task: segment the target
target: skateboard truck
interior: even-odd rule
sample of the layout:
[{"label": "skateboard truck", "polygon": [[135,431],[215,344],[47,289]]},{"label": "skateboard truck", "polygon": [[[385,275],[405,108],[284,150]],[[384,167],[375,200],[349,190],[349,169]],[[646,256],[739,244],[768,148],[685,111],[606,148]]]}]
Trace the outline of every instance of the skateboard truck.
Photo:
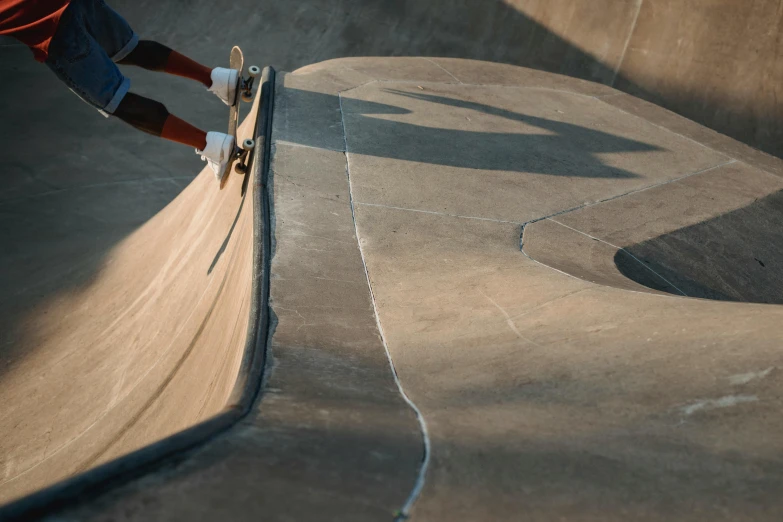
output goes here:
[{"label": "skateboard truck", "polygon": [[234,153],[235,162],[234,167],[235,172],[241,174],[245,174],[247,170],[247,159],[248,153],[255,147],[255,141],[250,138],[243,140],[240,147],[237,147]]},{"label": "skateboard truck", "polygon": [[[235,158],[236,162],[234,166],[235,173],[243,174],[247,172],[247,157],[249,152],[254,148],[255,144],[254,139],[245,139],[235,151]],[[252,102],[252,89],[255,78],[261,72],[259,66],[250,66],[248,69],[248,77],[241,77],[239,86],[242,101],[247,102]]]},{"label": "skateboard truck", "polygon": [[242,77],[240,86],[241,92],[241,99],[245,102],[252,102],[252,89],[254,81],[256,76],[260,74],[261,70],[258,66],[249,66],[248,69],[248,77],[246,78]]}]

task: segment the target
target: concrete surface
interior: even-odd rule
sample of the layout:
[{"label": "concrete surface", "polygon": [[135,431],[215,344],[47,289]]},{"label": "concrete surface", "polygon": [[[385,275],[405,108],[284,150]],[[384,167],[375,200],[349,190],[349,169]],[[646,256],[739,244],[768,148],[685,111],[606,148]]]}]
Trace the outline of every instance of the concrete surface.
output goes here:
[{"label": "concrete surface", "polygon": [[[127,15],[139,32],[188,50],[204,61],[222,59],[224,47],[234,44],[257,49],[266,63],[287,71],[328,59],[350,56],[435,56],[475,59],[535,68],[599,82],[654,102],[748,144],[779,156],[783,154],[781,74],[779,31],[782,13],[778,0],[753,0],[747,3],[728,0],[679,1],[675,0],[423,0],[328,0],[232,2],[229,6],[213,2],[189,2],[185,18],[181,2],[118,0],[112,4]],[[226,35],[226,25],[236,20],[243,20]]]},{"label": "concrete surface", "polygon": [[[17,320],[6,332],[0,402],[4,404],[0,433],[3,476],[0,486],[0,500],[6,502],[155,441],[218,413],[225,405],[234,385],[245,345],[249,314],[252,240],[250,193],[243,192],[243,178],[235,175],[225,190],[219,191],[211,170],[207,168],[173,201],[148,222],[110,248],[105,246],[106,236],[115,237],[134,210],[136,190],[123,205],[113,204],[111,193],[121,192],[125,185],[118,181],[53,190],[3,201],[4,214],[25,219],[3,221],[7,240],[3,254],[4,321]],[[244,121],[239,135],[251,136],[255,116]],[[53,221],[64,223],[70,233],[57,235],[50,229]],[[154,191],[156,183],[144,180],[140,196]],[[115,214],[118,222],[98,220],[100,214]],[[50,296],[24,308],[17,300],[27,304],[45,294]],[[35,274],[33,283],[24,275]]]},{"label": "concrete surface", "polygon": [[[149,0],[117,0],[109,3],[123,13],[142,36],[156,39],[187,52],[203,62],[216,65],[225,62],[226,49],[237,43],[245,49],[258,49],[259,61],[287,71],[328,59],[350,56],[435,56],[475,59],[531,67],[603,83],[656,103],[736,139],[781,157],[781,86],[780,43],[776,37],[782,18],[777,0],[732,1],[728,0],[677,1],[665,0],[399,0],[391,4],[383,0],[235,1],[229,4],[201,1],[182,2]],[[191,96],[174,96],[170,82],[159,82],[146,75],[133,74],[155,94],[169,93],[165,101],[186,114],[199,113],[202,122],[217,120],[219,112],[195,104]],[[31,62],[22,68],[26,75],[37,67]],[[42,73],[38,85],[46,84],[50,77]],[[187,93],[196,89],[182,84],[178,89]]]},{"label": "concrete surface", "polygon": [[[168,143],[101,115],[77,98],[44,66],[32,60],[29,49],[4,37],[0,43],[0,75],[4,78],[0,100],[0,154],[2,158],[0,254],[0,400],[0,503],[47,485],[207,417],[222,408],[235,378],[237,347],[244,344],[246,316],[236,324],[240,335],[219,352],[210,353],[209,345],[232,331],[224,330],[225,313],[238,313],[246,288],[230,288],[250,270],[249,245],[223,242],[231,225],[248,230],[247,212],[238,215],[239,187],[211,195],[208,174],[195,185],[189,186],[204,165],[191,148]],[[210,129],[225,129],[226,107],[190,81],[127,67],[135,92],[162,99],[173,112]],[[188,398],[176,377],[193,363],[204,367],[196,371],[214,387],[201,390],[199,399]],[[167,415],[150,422],[148,416],[162,406],[153,397],[169,398],[173,388],[178,398],[163,408]],[[211,317],[221,322],[221,333],[211,331],[204,304],[221,303]],[[245,273],[227,272],[226,259],[235,259]],[[188,345],[200,323],[204,327],[193,347]],[[189,312],[174,321],[160,312],[168,307],[173,316]],[[216,297],[225,295],[229,284],[230,306]],[[189,277],[195,279],[186,289],[182,283]]]},{"label": "concrete surface", "polygon": [[[780,253],[774,216],[781,183],[778,160],[758,153],[712,134],[641,101],[581,81],[508,66],[423,58],[333,60],[278,77],[274,118],[272,164],[268,189],[273,197],[274,250],[270,271],[272,328],[266,384],[253,413],[232,430],[155,472],[55,513],[51,520],[247,519],[288,520],[391,520],[400,507],[415,520],[780,520],[783,508],[777,493],[783,477],[780,440],[781,363],[778,338],[783,311],[777,303]],[[489,83],[468,74],[483,68]],[[661,267],[683,277],[675,282]],[[708,136],[701,142],[685,134]]]},{"label": "concrete surface", "polygon": [[[779,416],[778,307],[780,300],[780,160],[608,86],[542,72],[557,70],[650,98],[745,141],[779,154],[775,24],[780,20],[775,2],[676,4],[662,1],[596,2],[404,2],[391,9],[382,1],[337,2],[191,4],[185,17],[180,3],[114,2],[143,36],[159,39],[210,65],[222,64],[231,45],[242,44],[249,62],[292,68],[343,55],[440,55],[528,65],[541,70],[449,58],[350,59],[308,66],[281,81],[274,134],[275,253],[271,302],[276,324],[265,396],[255,412],[232,432],[156,473],[58,516],[72,519],[157,518],[385,519],[415,498],[421,478],[426,486],[413,512],[417,519],[589,519],[779,520]],[[0,442],[0,503],[164,436],[218,412],[230,392],[238,361],[249,263],[249,219],[238,189],[210,194],[196,156],[97,115],[29,57],[26,48],[1,40],[2,184],[0,360]],[[225,108],[189,82],[130,68],[135,92],[159,98],[174,112],[206,128],[224,128]],[[421,410],[433,436],[429,473],[422,473],[422,427],[393,380],[386,347],[405,389]],[[226,32],[227,20],[241,20],[235,31]]]},{"label": "concrete surface", "polygon": [[[589,97],[560,83],[554,91],[543,79],[535,88],[465,84],[459,66],[433,59],[431,64],[454,77],[445,84],[418,76],[367,83],[340,93],[357,227],[382,327],[402,383],[427,420],[432,440],[432,467],[414,515],[423,520],[629,520],[772,520],[780,517],[782,506],[774,493],[781,479],[780,446],[774,441],[781,393],[776,347],[781,309],[665,297],[586,283],[565,274],[584,276],[567,265],[555,271],[536,262],[552,248],[605,274],[616,253],[591,248],[596,239],[627,250],[641,270],[657,272],[660,264],[687,280],[693,274],[736,290],[735,301],[779,302],[780,274],[777,214],[762,198],[776,198],[782,179],[611,105],[612,94]],[[704,223],[727,220],[728,211],[741,212],[733,227],[712,225],[716,233],[705,233]],[[549,222],[587,239],[582,244],[549,232]],[[698,265],[689,272],[670,260]],[[640,247],[662,241],[668,248]],[[685,287],[688,295],[707,296]],[[753,257],[769,261],[763,268]],[[765,254],[747,244],[764,246]],[[696,223],[699,231],[683,232]],[[687,186],[690,195],[677,196]]]}]

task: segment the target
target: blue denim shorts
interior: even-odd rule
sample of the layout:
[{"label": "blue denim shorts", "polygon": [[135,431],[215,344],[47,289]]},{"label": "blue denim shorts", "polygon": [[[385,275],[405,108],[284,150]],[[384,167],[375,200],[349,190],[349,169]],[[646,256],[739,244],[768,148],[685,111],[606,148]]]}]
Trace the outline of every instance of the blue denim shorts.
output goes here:
[{"label": "blue denim shorts", "polygon": [[130,87],[130,80],[121,73],[116,63],[126,57],[137,45],[138,37],[125,20],[102,0],[72,0],[64,12],[49,46],[49,53],[46,63],[54,72],[74,93],[107,116],[115,111]]}]

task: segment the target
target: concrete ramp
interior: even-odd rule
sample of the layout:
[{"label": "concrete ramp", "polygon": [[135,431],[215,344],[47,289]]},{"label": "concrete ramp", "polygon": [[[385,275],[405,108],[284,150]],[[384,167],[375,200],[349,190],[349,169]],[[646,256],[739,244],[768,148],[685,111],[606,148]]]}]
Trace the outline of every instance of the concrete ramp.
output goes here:
[{"label": "concrete ramp", "polygon": [[[35,288],[15,286],[10,280],[4,290],[11,294],[43,293],[52,295],[18,318],[16,334],[24,344],[17,343],[0,380],[0,403],[4,404],[0,433],[0,454],[4,456],[0,500],[4,503],[126,454],[217,415],[228,407],[246,349],[253,277],[253,186],[249,178],[234,174],[221,192],[211,170],[206,167],[186,189],[157,215],[108,251],[94,251],[89,238],[112,224],[87,220],[72,238],[52,238],[48,241],[21,243],[13,253],[40,267],[41,273]],[[4,210],[24,211],[31,227],[45,225],[49,209],[63,207],[58,199],[75,199],[83,205],[100,204],[104,191],[123,191],[122,184],[99,184],[78,190],[60,191],[3,205]],[[259,104],[257,97],[239,130],[240,140],[254,135]],[[93,275],[75,288],[54,292],[53,285],[79,278],[84,271]],[[2,315],[18,315],[18,304],[8,299]],[[60,247],[70,239],[70,252]]]},{"label": "concrete ramp", "polygon": [[[57,520],[204,520],[506,521],[775,521],[783,519],[781,443],[783,384],[780,338],[783,310],[777,298],[780,270],[778,194],[783,186],[781,161],[607,86],[524,68],[468,60],[414,57],[338,59],[277,76],[269,166],[257,188],[271,215],[263,239],[268,297],[259,308],[269,321],[257,334],[268,342],[261,395],[233,427],[154,466],[121,469],[107,482],[49,490],[7,507],[0,516]],[[237,179],[226,193],[210,192],[200,179],[154,222],[157,227],[196,237],[203,250],[173,236],[156,265],[188,275],[170,282],[193,303],[157,301],[170,309],[200,311],[169,365],[171,389],[156,381],[139,417],[160,419],[174,409],[189,412],[188,391],[206,405],[225,401],[231,391],[211,376],[237,374],[238,355],[214,353],[205,340],[215,335],[228,345],[240,338],[244,289],[231,284],[246,270],[248,224]],[[194,200],[224,217],[192,224]]]}]

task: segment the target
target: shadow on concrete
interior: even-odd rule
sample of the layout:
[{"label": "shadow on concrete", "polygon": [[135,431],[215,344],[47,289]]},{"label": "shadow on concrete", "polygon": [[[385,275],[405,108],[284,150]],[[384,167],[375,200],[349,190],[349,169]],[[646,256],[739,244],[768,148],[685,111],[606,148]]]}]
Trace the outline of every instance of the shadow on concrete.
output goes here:
[{"label": "shadow on concrete", "polygon": [[[0,48],[0,72],[4,79],[0,91],[2,176],[0,180],[0,199],[23,198],[1,208],[4,223],[0,236],[0,267],[7,276],[0,308],[0,371],[34,347],[36,332],[24,332],[24,315],[37,313],[35,307],[49,297],[86,286],[101,266],[103,254],[172,200],[202,166],[190,149],[156,140],[111,119],[106,120],[60,84],[46,67],[33,61],[30,50],[5,37]],[[188,3],[151,0],[117,0],[111,3],[143,37],[159,40],[212,67],[226,63],[231,45],[243,46],[248,62],[289,70],[327,59],[346,56],[436,56],[468,58],[526,66],[608,83],[615,71],[503,1],[472,3],[450,0],[387,2],[383,0],[307,1],[303,2],[239,1],[227,5],[203,0]],[[225,127],[225,107],[208,101],[201,85],[128,67],[134,91],[164,101],[172,112],[208,130]],[[617,78],[624,89],[650,99],[653,94]],[[423,128],[419,134],[433,143],[447,144],[453,135],[430,136]],[[684,105],[699,106],[699,100],[683,100]]]},{"label": "shadow on concrete", "polygon": [[[385,90],[396,95],[411,97],[446,107],[468,109],[518,122],[542,132],[518,133],[475,131],[434,127],[389,120],[377,116],[410,114],[410,110],[388,104],[343,97],[342,102],[334,95],[288,88],[284,94],[287,114],[294,114],[288,119],[302,123],[309,121],[305,114],[317,117],[309,111],[315,107],[322,108],[322,117],[334,119],[333,125],[343,125],[335,110],[341,106],[347,122],[361,117],[361,125],[351,125],[362,130],[361,139],[348,133],[351,153],[435,165],[441,165],[488,171],[503,171],[586,178],[626,179],[640,177],[635,173],[606,164],[597,155],[607,153],[629,153],[659,151],[660,147],[598,130],[565,122],[515,112],[476,102],[470,102],[441,96],[392,90]],[[285,140],[312,147],[324,147],[322,137],[311,132],[292,132]],[[342,147],[342,143],[333,143],[334,147]]]},{"label": "shadow on concrete", "polygon": [[750,205],[714,218],[625,248],[630,254],[672,284],[665,285],[646,275],[650,272],[637,262],[625,262],[615,256],[616,267],[627,277],[646,286],[669,293],[716,300],[779,304],[783,304],[783,229],[780,218],[783,214],[783,190],[759,200]]},{"label": "shadow on concrete", "polygon": [[[288,72],[327,59],[351,56],[424,56],[466,58],[523,66],[603,83],[665,107],[745,143],[783,158],[783,128],[779,123],[780,107],[761,107],[749,102],[738,109],[737,103],[711,91],[697,98],[665,84],[655,91],[614,72],[614,68],[579,48],[503,0],[476,1],[452,0],[339,0],[306,0],[295,2],[264,0],[255,2],[237,1],[228,5],[200,0],[187,3],[187,20],[183,20],[183,1],[160,3],[156,0],[118,0],[112,3],[142,35],[158,39],[210,64],[227,61],[227,49],[234,44],[242,46],[250,63],[258,61]],[[627,27],[614,27],[610,18],[605,29],[610,38],[617,32],[625,33]],[[224,20],[242,20],[229,32],[224,31]],[[217,34],[229,47],[215,45]]]},{"label": "shadow on concrete", "polygon": [[[178,195],[204,166],[191,149],[143,134],[117,120],[105,118],[75,96],[44,66],[31,60],[29,49],[22,46],[0,47],[0,74],[4,79],[0,92],[0,159],[0,289],[0,374],[7,372],[35,349],[46,332],[28,326],[31,319],[46,313],[48,300],[87,288],[103,268],[105,255],[118,243],[146,222]],[[150,89],[173,79],[134,70],[133,79],[145,75],[151,82]],[[216,99],[213,104],[225,120],[225,110]],[[211,101],[202,91],[198,99]]]},{"label": "shadow on concrete", "polygon": [[[206,273],[210,275],[225,251],[229,243],[241,215],[245,203],[248,184],[249,185],[250,173],[246,173],[242,182],[240,190],[242,195],[241,201],[234,218],[225,238],[212,261]],[[252,162],[253,156],[251,155],[247,161],[248,166]],[[233,170],[228,175],[236,175]]]},{"label": "shadow on concrete", "polygon": [[[352,149],[352,152],[397,158],[405,160],[487,170],[502,170],[564,176],[610,178],[636,178],[640,176],[628,171],[612,167],[601,161],[595,154],[623,152],[627,153],[661,151],[660,147],[574,124],[520,113],[481,103],[422,93],[413,93],[392,89],[381,89],[386,92],[445,106],[466,109],[524,124],[545,131],[539,134],[497,133],[448,130],[378,120],[374,120],[378,138],[370,143],[379,145],[377,149]],[[375,104],[344,97],[343,105],[349,113],[376,114],[394,114],[400,112],[379,107]],[[399,140],[399,136],[404,136],[411,146],[382,150],[383,144]],[[560,160],[549,162],[540,161],[543,156]],[[426,144],[423,149],[415,144]],[[421,156],[417,151],[427,152]],[[428,159],[434,152],[435,158]]]},{"label": "shadow on concrete", "polygon": [[[542,405],[574,405],[576,413],[595,412],[596,403],[607,399],[595,381],[579,384],[593,393],[571,401],[558,395],[555,382],[538,395],[516,386],[473,387],[467,381],[464,394],[428,399],[457,412],[468,405],[489,408],[513,404],[520,412],[531,410],[531,418],[511,426],[503,433],[475,433],[464,439],[457,425],[450,437],[449,420],[442,417],[423,497],[415,505],[414,516],[428,520],[511,520],[521,511],[545,520],[556,509],[576,520],[626,519],[665,520],[673,516],[729,520],[733,513],[764,521],[783,507],[771,494],[783,478],[783,465],[749,452],[715,449],[691,441],[676,412],[657,411],[648,418],[600,426],[600,421],[585,424],[584,429],[558,433],[535,425]],[[309,425],[294,424],[284,418],[257,422],[253,432],[237,441],[227,437],[215,439],[189,458],[184,466],[171,465],[166,471],[167,482],[152,474],[115,489],[101,496],[101,513],[118,513],[127,508],[128,498],[144,495],[144,516],[153,519],[171,517],[187,519],[199,516],[242,519],[257,508],[259,515],[283,513],[293,519],[307,519],[313,511],[357,513],[356,498],[373,498],[365,503],[382,521],[402,498],[395,488],[409,483],[421,448],[393,430],[362,433],[344,431],[320,423],[316,414]],[[293,397],[286,398],[292,404],[322,404],[323,395],[304,387]],[[255,503],[225,502],[237,495],[237,483],[254,484]],[[165,502],[173,497],[199,498],[200,502]],[[354,495],[333,495],[333,484],[337,484]],[[671,418],[672,429],[660,429],[660,417]],[[235,480],[225,481],[224,469],[232,469]],[[481,469],[481,488],[476,487],[475,469]],[[362,513],[347,520],[376,519]],[[338,404],[329,404],[333,415],[342,411]],[[345,398],[361,408],[362,398]],[[81,513],[78,506],[68,514],[78,519]],[[302,493],[302,483],[312,485],[306,495]],[[441,365],[432,372],[443,373]],[[751,485],[755,494],[747,496]],[[87,503],[83,513],[91,513]]]},{"label": "shadow on concrete", "polygon": [[[0,301],[0,372],[6,372],[36,349],[37,340],[47,333],[28,328],[29,318],[45,312],[47,301],[85,288],[99,275],[107,252],[171,201],[203,166],[190,149],[146,136],[112,119],[106,120],[75,97],[43,66],[32,61],[29,50],[18,45],[0,48],[0,72],[5,80],[0,88],[0,154],[3,172],[0,178],[0,286],[4,289]],[[472,5],[448,0],[426,2],[411,0],[396,3],[379,0],[288,2],[171,2],[122,0],[114,3],[143,37],[160,40],[211,66],[226,64],[230,45],[239,44],[245,49],[248,63],[271,64],[288,70],[327,59],[344,56],[436,56],[469,58],[522,65],[604,82],[614,71],[500,0]],[[544,147],[551,150],[567,139],[583,139],[595,146],[595,152],[648,150],[644,144],[556,122],[511,114],[556,136],[519,136],[519,150],[505,158],[502,149],[492,149],[493,133],[467,133],[416,127],[404,131],[429,144],[424,150],[443,150],[437,157],[419,155],[415,149],[392,152],[369,148],[360,154],[391,154],[402,159],[486,169],[535,170],[528,152]],[[134,92],[164,101],[171,111],[202,127],[221,130],[225,127],[225,108],[203,92],[203,86],[133,68]],[[601,177],[628,177],[631,173],[602,166],[594,156],[586,155],[573,159]],[[491,160],[482,160],[466,153],[477,140],[483,140]],[[377,120],[377,134],[395,133],[401,124]],[[90,386],[79,375],[70,377],[81,386]],[[626,89],[644,94],[639,86],[627,85]],[[394,110],[385,106],[366,110]],[[556,169],[545,174],[565,175]]]}]

